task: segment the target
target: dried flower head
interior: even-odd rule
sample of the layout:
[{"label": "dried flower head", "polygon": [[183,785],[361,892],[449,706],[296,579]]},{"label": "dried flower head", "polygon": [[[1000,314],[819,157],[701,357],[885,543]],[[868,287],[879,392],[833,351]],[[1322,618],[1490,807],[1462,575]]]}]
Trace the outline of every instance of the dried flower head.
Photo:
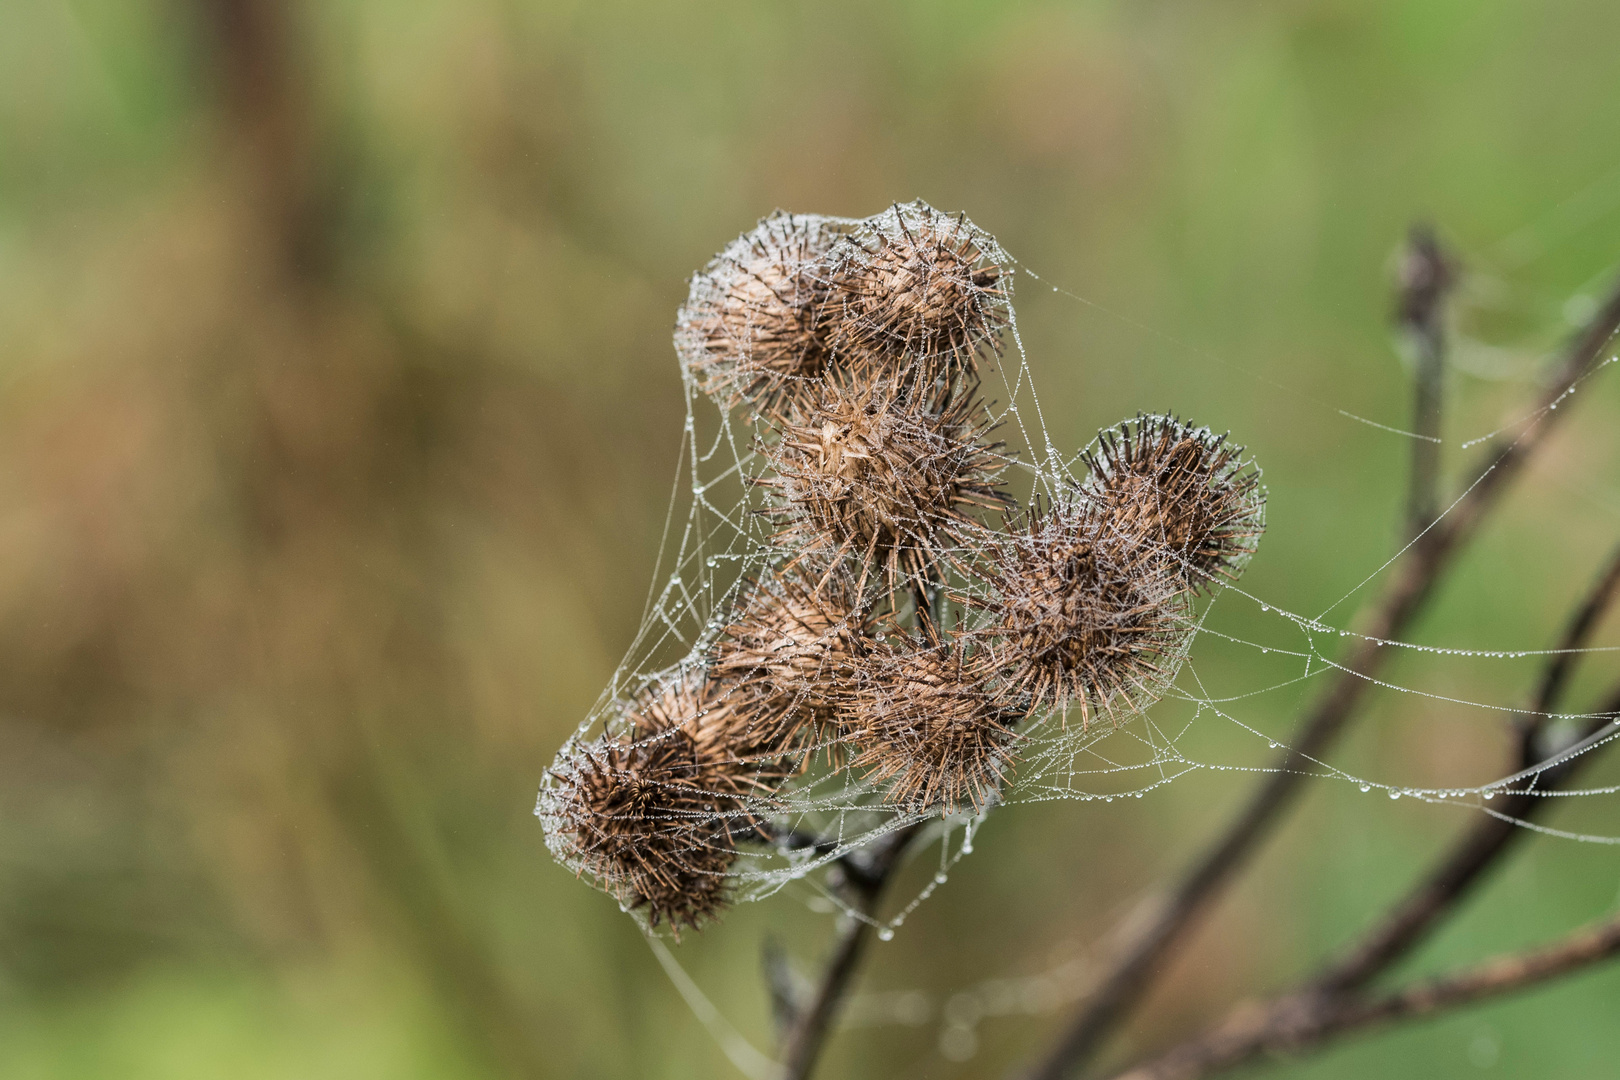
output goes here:
[{"label": "dried flower head", "polygon": [[726,876],[736,857],[735,837],[759,826],[743,807],[749,800],[773,794],[789,774],[746,702],[698,670],[687,670],[653,682],[624,705],[617,728],[592,742],[567,748],[554,767],[538,808],[549,845],[561,861],[591,878],[628,908],[644,910],[650,926],[665,922],[675,929],[698,926],[727,903]]},{"label": "dried flower head", "polygon": [[1256,549],[1264,527],[1264,492],[1259,483],[1259,473],[1242,459],[1243,450],[1206,429],[1195,428],[1169,416],[1146,415],[1099,434],[1098,445],[1085,456],[1091,474],[1084,487],[1088,495],[1106,509],[1112,528],[1121,533],[1149,538],[1160,544],[1193,588],[1211,588],[1224,579],[1234,581]]},{"label": "dried flower head", "polygon": [[879,371],[894,371],[896,358],[904,358],[913,370],[927,378],[975,372],[980,350],[1000,351],[1000,336],[1010,322],[1009,278],[1002,251],[993,238],[960,215],[952,217],[920,201],[896,206],[859,224],[836,245],[827,304],[827,321],[834,351],[845,366],[873,365]]},{"label": "dried flower head", "polygon": [[971,806],[980,810],[996,796],[1011,767],[1015,725],[1028,711],[1016,707],[996,677],[995,664],[985,654],[970,654],[956,644],[890,640],[863,657],[842,716],[843,731],[858,749],[851,764],[878,781],[889,781],[885,800],[918,812]]},{"label": "dried flower head", "polygon": [[[858,603],[853,584],[842,574],[833,574],[820,581],[810,581],[803,572],[792,572],[744,585],[744,598],[715,646],[711,672],[761,701],[761,711],[784,717],[783,723],[824,722],[830,717],[839,687],[846,683],[869,628],[867,611]],[[794,739],[784,735],[778,741],[788,746]]]},{"label": "dried flower head", "polygon": [[692,279],[688,299],[677,315],[675,342],[679,357],[703,390],[727,409],[746,399],[767,416],[778,416],[785,404],[821,375],[830,353],[821,314],[827,291],[827,253],[848,222],[811,215],[795,215],[777,211],[731,244]]},{"label": "dried flower head", "polygon": [[1143,707],[1160,697],[1174,677],[1191,636],[1190,593],[1155,547],[1132,533],[1116,529],[1110,516],[1077,492],[1045,509],[1036,505],[1017,523],[987,545],[987,597],[972,602],[988,611],[984,634],[995,642],[991,650],[1003,657],[1010,685],[1029,696],[1034,707],[1079,705],[1085,725],[1094,713],[1113,716]]},{"label": "dried flower head", "polygon": [[873,577],[885,580],[892,593],[903,578],[922,579],[948,558],[973,509],[1006,506],[999,478],[1008,461],[1001,444],[984,441],[994,427],[982,402],[963,395],[936,400],[910,392],[890,380],[871,383],[826,383],[808,410],[783,426],[779,440],[763,450],[773,474],[759,480],[773,495],[768,513],[781,527],[777,542],[798,554],[815,553],[837,560],[849,555],[859,562],[858,587]]}]

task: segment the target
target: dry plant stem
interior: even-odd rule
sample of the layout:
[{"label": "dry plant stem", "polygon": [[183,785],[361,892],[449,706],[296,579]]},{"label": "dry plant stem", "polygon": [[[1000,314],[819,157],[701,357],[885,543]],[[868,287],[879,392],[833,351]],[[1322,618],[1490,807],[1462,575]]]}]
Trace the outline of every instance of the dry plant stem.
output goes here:
[{"label": "dry plant stem", "polygon": [[[1393,908],[1389,916],[1341,960],[1265,1007],[1242,1006],[1206,1033],[1132,1070],[1126,1075],[1160,1076],[1154,1069],[1169,1069],[1165,1076],[1194,1076],[1236,1064],[1274,1049],[1300,1032],[1322,1030],[1321,1039],[1340,1028],[1331,1026],[1335,1016],[1349,1015],[1366,1003],[1356,993],[1408,953],[1459,904],[1473,884],[1504,855],[1515,838],[1526,832],[1518,824],[1551,800],[1544,794],[1526,792],[1512,795],[1496,815],[1483,819],[1438,863],[1421,885]],[[1562,648],[1580,648],[1605,607],[1614,600],[1620,580],[1620,551],[1567,628]],[[1620,715],[1620,687],[1615,687],[1601,710],[1589,720],[1579,742],[1589,742],[1611,729]],[[1561,761],[1540,775],[1537,786],[1548,792],[1566,784],[1593,755],[1588,753]],[[1572,654],[1564,653],[1550,665],[1537,702],[1551,704],[1556,698],[1560,661]]]},{"label": "dry plant stem", "polygon": [[1345,997],[1331,999],[1324,1008],[1303,1007],[1300,999],[1284,999],[1270,1008],[1251,1013],[1216,1032],[1121,1074],[1116,1080],[1192,1080],[1251,1059],[1261,1053],[1296,1053],[1316,1048],[1334,1036],[1382,1024],[1418,1018],[1528,988],[1620,955],[1620,916],[1577,931],[1546,947],[1498,957],[1457,973],[1423,982],[1401,991],[1375,998]]},{"label": "dry plant stem", "polygon": [[[212,93],[220,115],[220,141],[234,166],[229,176],[251,227],[247,235],[268,272],[267,285],[279,291],[300,338],[322,353],[324,314],[352,302],[328,275],[337,241],[331,230],[338,220],[313,177],[334,165],[316,132],[301,39],[300,8],[267,0],[196,0],[191,6],[195,32],[214,75]],[[337,726],[323,755],[319,739],[303,747],[305,766],[319,776],[330,812],[360,857],[364,874],[397,916],[397,927],[418,959],[427,982],[448,1008],[469,1043],[496,1070],[515,1078],[548,1075],[547,1049],[535,1040],[536,1017],[504,979],[408,818],[390,795],[383,763],[358,728]],[[254,513],[274,514],[260,490]]]},{"label": "dry plant stem", "polygon": [[[1556,789],[1568,783],[1595,755],[1588,753],[1563,762],[1538,775],[1534,790],[1508,794],[1496,815],[1481,818],[1377,927],[1343,958],[1311,982],[1317,993],[1337,994],[1361,988],[1410,951],[1457,906],[1490,867],[1494,866],[1527,831],[1518,825],[1551,801],[1541,791]],[[1581,649],[1620,591],[1620,551],[1617,547],[1602,575],[1574,614],[1543,677],[1530,714],[1521,725],[1516,770],[1532,768],[1542,761],[1541,737]],[[1610,723],[1607,714],[1589,721],[1579,739],[1590,739]],[[1604,712],[1620,711],[1619,691]]]},{"label": "dry plant stem", "polygon": [[[806,1080],[812,1072],[848,986],[862,958],[874,928],[866,918],[856,917],[842,930],[812,998],[801,1009],[782,1040],[782,1080]],[[860,916],[870,916],[910,843],[919,835],[924,824],[919,822],[891,833],[866,852],[865,860],[841,859],[850,898]]]},{"label": "dry plant stem", "polygon": [[1620,294],[1617,290],[1572,345],[1540,403],[1540,411],[1516,440],[1494,448],[1467,493],[1408,550],[1393,581],[1358,620],[1364,636],[1306,719],[1288,751],[1236,819],[1165,896],[1154,897],[1152,913],[1126,943],[1107,974],[1032,1075],[1033,1080],[1060,1080],[1090,1058],[1116,1023],[1144,993],[1156,971],[1220,889],[1235,875],[1281,810],[1290,804],[1304,779],[1317,771],[1316,761],[1341,731],[1384,661],[1386,651],[1379,641],[1399,639],[1432,593],[1455,553],[1471,536],[1564,413],[1550,408],[1599,361],[1600,354],[1620,327]]},{"label": "dry plant stem", "polygon": [[1433,522],[1437,514],[1442,449],[1440,440],[1445,349],[1444,324],[1444,301],[1455,279],[1453,268],[1430,226],[1419,224],[1411,228],[1407,248],[1401,261],[1398,322],[1415,352],[1413,431],[1415,435],[1408,509],[1408,537],[1416,536]]},{"label": "dry plant stem", "polygon": [[1581,649],[1620,593],[1620,545],[1611,554],[1605,569],[1569,622],[1555,654],[1546,669],[1534,700],[1533,714],[1524,718],[1521,730],[1526,739],[1543,731],[1558,700],[1581,655]]}]

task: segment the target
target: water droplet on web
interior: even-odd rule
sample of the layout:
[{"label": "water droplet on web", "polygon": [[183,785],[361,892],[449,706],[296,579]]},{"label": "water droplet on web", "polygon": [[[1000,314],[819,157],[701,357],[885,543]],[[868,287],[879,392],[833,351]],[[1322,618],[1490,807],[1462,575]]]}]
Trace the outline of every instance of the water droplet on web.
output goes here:
[{"label": "water droplet on web", "polygon": [[1261,651],[1264,654],[1269,654],[1270,649],[1262,646]]},{"label": "water droplet on web", "polygon": [[942,871],[935,873],[933,880],[937,884],[944,884],[948,879],[946,873]]},{"label": "water droplet on web", "polygon": [[1365,794],[1371,790],[1371,784],[1360,784],[1360,791]]},{"label": "water droplet on web", "polygon": [[963,844],[961,848],[961,853],[964,855],[970,854],[974,851],[971,839],[967,839]]},{"label": "water droplet on web", "polygon": [[1389,793],[1389,798],[1393,800],[1399,799],[1401,797],[1401,793],[1397,790],[1391,790]]},{"label": "water droplet on web", "polygon": [[1270,607],[1265,604],[1260,604],[1261,611],[1265,613],[1269,613]]},{"label": "water droplet on web", "polygon": [[877,932],[879,939],[886,942],[892,940],[894,936],[894,930],[889,927],[880,927]]},{"label": "water droplet on web", "polygon": [[1269,745],[1271,749],[1278,749],[1280,745],[1277,741],[1269,741]]},{"label": "water droplet on web", "polygon": [[1494,798],[1496,793],[1495,791],[1486,791],[1483,796],[1485,800],[1490,800]]}]

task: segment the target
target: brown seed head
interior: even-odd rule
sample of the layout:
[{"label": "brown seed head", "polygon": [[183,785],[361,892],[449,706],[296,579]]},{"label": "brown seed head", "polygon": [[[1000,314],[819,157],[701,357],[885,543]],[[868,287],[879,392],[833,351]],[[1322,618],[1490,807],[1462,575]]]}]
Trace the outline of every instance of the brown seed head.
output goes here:
[{"label": "brown seed head", "polygon": [[1024,717],[996,678],[995,664],[985,655],[970,655],[957,645],[891,641],[871,650],[861,661],[841,718],[845,735],[858,748],[851,764],[877,781],[889,781],[886,801],[918,811],[984,806],[996,796],[1012,765],[1013,725]]},{"label": "brown seed head", "polygon": [[1163,694],[1173,679],[1191,636],[1190,593],[1155,547],[1114,529],[1108,514],[1077,493],[1046,510],[1036,507],[987,547],[987,597],[973,602],[989,611],[984,632],[1003,661],[1010,685],[1030,696],[1032,707],[1080,705],[1083,722],[1089,724],[1092,713],[1114,716],[1144,707]]},{"label": "brown seed head", "polygon": [[1141,416],[1100,434],[1098,444],[1085,458],[1091,474],[1085,485],[1086,494],[1106,509],[1113,531],[1155,541],[1170,556],[1187,584],[1205,590],[1238,577],[1257,547],[1264,528],[1264,492],[1259,483],[1259,472],[1242,461],[1242,449],[1205,429],[1195,428],[1169,416]]},{"label": "brown seed head", "polygon": [[919,374],[926,380],[976,372],[980,350],[1000,351],[1000,336],[1010,322],[1009,277],[1003,253],[992,237],[960,215],[953,217],[920,202],[896,206],[861,223],[837,244],[826,306],[832,346],[842,365],[856,367],[867,364],[884,373],[898,373],[897,360],[904,359],[907,371]]},{"label": "brown seed head", "polygon": [[822,310],[827,291],[826,255],[846,223],[839,220],[777,211],[731,244],[692,279],[688,299],[677,315],[676,352],[702,389],[727,409],[746,400],[767,417],[778,417],[787,403],[802,394],[808,382],[820,378],[829,355]]},{"label": "brown seed head", "polygon": [[[857,601],[853,584],[842,574],[831,574],[823,581],[809,581],[802,571],[790,571],[780,576],[746,584],[744,599],[716,645],[711,669],[715,676],[760,699],[762,710],[784,717],[784,726],[828,721],[840,687],[846,684],[869,627],[867,613]],[[782,737],[783,745],[791,745],[797,737]]]},{"label": "brown seed head", "polygon": [[654,682],[626,703],[614,730],[561,756],[538,807],[549,845],[560,860],[594,879],[627,908],[644,910],[650,925],[666,922],[675,930],[698,926],[727,904],[727,873],[736,858],[735,837],[759,826],[745,807],[750,800],[772,795],[788,775],[777,753],[758,753],[760,722],[746,709],[746,698],[734,697],[700,671],[684,671]]},{"label": "brown seed head", "polygon": [[856,580],[860,589],[872,578],[886,579],[890,593],[905,579],[921,579],[932,567],[948,561],[973,509],[1006,506],[999,477],[1007,462],[1001,444],[984,441],[993,427],[982,402],[962,396],[935,401],[885,380],[872,383],[825,383],[809,410],[783,426],[778,442],[762,449],[773,474],[758,481],[772,492],[772,506],[766,511],[781,527],[777,542],[800,554],[813,553],[836,560],[852,555],[861,568]]}]

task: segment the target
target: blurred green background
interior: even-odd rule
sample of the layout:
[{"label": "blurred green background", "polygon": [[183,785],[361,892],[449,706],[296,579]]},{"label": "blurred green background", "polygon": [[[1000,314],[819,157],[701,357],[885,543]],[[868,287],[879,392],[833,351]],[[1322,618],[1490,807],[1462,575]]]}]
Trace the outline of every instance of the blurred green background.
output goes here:
[{"label": "blurred green background", "polygon": [[[1409,442],[1341,415],[1408,424],[1409,381],[1389,329],[1392,262],[1409,221],[1432,219],[1469,270],[1456,307],[1446,455],[1453,477],[1472,459],[1457,445],[1521,416],[1556,346],[1613,280],[1620,257],[1620,6],[1600,0],[1328,0],[1267,3],[703,2],[5,0],[0,16],[0,1076],[8,1078],[300,1078],[711,1077],[736,1075],[626,916],[550,861],[531,811],[538,779],[630,645],[657,555],[684,409],[669,333],[690,272],[773,207],[861,216],[915,196],[973,217],[1027,266],[1088,303],[1020,279],[1019,317],[1052,440],[1066,450],[1136,410],[1176,410],[1246,441],[1267,471],[1271,529],[1244,585],[1270,604],[1314,614],[1371,574],[1397,546]],[[992,816],[974,854],[870,961],[862,993],[915,992],[892,1025],[859,1001],[825,1061],[826,1077],[991,1077],[1045,1045],[1061,1013],[989,1018],[941,1052],[946,1003],[985,982],[1075,964],[1156,877],[1179,866],[1250,788],[1245,775],[1208,771],[1137,802],[1014,805]],[[1245,994],[1280,985],[1346,940],[1470,817],[1322,782],[1114,1045],[1118,1056],[1152,1047]],[[1620,533],[1620,368],[1583,385],[1562,428],[1413,634],[1425,643],[1541,649]],[[1620,1059],[1620,970],[1267,1068],[1300,1077],[1606,1076]],[[1620,903],[1620,850],[1542,838],[1530,842],[1409,969],[1427,971],[1553,936]],[[1508,750],[1502,713],[1382,690],[1333,760],[1384,783],[1474,784],[1502,774]],[[755,1046],[772,1043],[758,957],[769,935],[809,970],[832,927],[791,888],[674,948],[683,967]],[[1538,662],[1411,656],[1390,669],[1401,687],[1503,705],[1523,701]],[[1297,662],[1205,637],[1193,657],[1209,695],[1243,694],[1297,673]],[[1209,716],[1190,743],[1203,761],[1260,765],[1269,755],[1257,737]],[[1229,596],[1211,618],[1223,632],[1289,649],[1300,636],[1253,604]],[[1241,722],[1283,739],[1313,681],[1232,705]],[[1620,835],[1614,796],[1569,800],[1554,825]],[[1612,652],[1590,658],[1569,707],[1586,708],[1620,673]]]}]

